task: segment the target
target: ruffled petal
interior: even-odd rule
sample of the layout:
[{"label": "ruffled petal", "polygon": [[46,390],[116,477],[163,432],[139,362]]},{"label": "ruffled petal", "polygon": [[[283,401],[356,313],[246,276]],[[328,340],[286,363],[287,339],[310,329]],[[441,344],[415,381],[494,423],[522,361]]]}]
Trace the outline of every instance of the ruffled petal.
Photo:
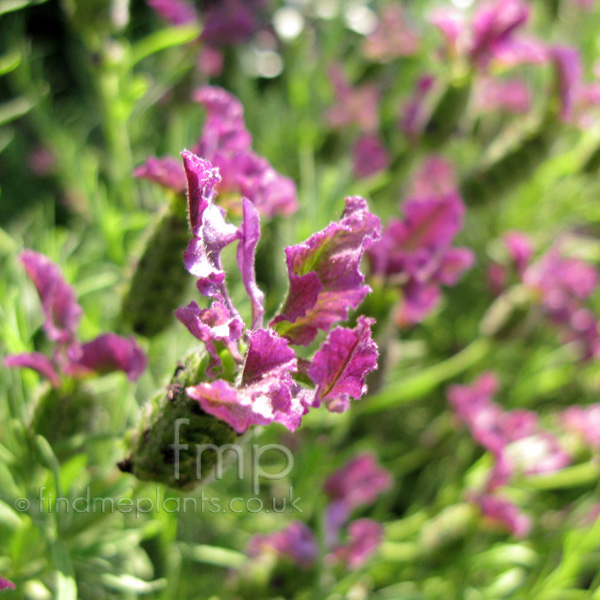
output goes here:
[{"label": "ruffled petal", "polygon": [[346,208],[341,220],[330,225],[301,244],[285,248],[290,282],[288,298],[281,312],[272,322],[279,333],[295,344],[307,345],[313,341],[319,330],[328,331],[336,322],[347,319],[349,310],[358,306],[371,289],[364,283],[364,277],[360,270],[360,263],[364,250],[380,237],[381,225],[378,217],[369,212],[365,200],[358,197],[346,198]]},{"label": "ruffled petal", "polygon": [[349,408],[350,399],[358,399],[367,392],[366,378],[368,374],[376,368],[378,355],[377,346],[371,336],[371,326],[375,320],[360,315],[356,328],[352,329],[338,327],[330,332],[327,338],[315,356],[309,371],[309,376],[317,386],[315,397],[315,406],[324,401],[331,412],[343,412]]}]

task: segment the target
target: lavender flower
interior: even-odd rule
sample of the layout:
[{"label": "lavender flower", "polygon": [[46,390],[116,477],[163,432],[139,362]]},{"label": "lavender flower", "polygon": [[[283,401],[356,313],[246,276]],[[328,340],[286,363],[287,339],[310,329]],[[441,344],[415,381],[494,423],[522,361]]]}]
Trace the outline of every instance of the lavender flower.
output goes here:
[{"label": "lavender flower", "polygon": [[341,65],[335,64],[329,70],[329,75],[334,87],[336,103],[327,111],[327,119],[331,127],[340,129],[355,125],[361,132],[372,134],[377,130],[379,119],[379,102],[380,92],[375,85],[368,84],[352,87],[346,78]]},{"label": "lavender flower", "polygon": [[[346,569],[353,570],[359,569],[377,550],[383,536],[383,529],[380,524],[370,519],[363,518],[348,523],[352,511],[361,506],[372,504],[380,494],[389,489],[392,483],[391,473],[377,465],[375,458],[370,454],[363,454],[355,457],[340,469],[330,476],[325,485],[325,491],[332,501],[326,511],[326,534],[325,545],[329,552],[325,558],[328,563],[341,563]],[[279,556],[290,558],[303,569],[314,567],[318,554],[318,546],[316,537],[310,528],[301,522],[294,521],[286,528],[272,534],[253,536],[246,551],[251,558],[255,558],[267,552],[273,552]],[[341,532],[347,523],[347,540],[341,541]]]},{"label": "lavender flower", "polygon": [[[348,409],[350,398],[360,398],[366,391],[365,378],[376,366],[377,350],[370,333],[371,320],[361,316],[355,329],[332,328],[336,322],[347,318],[349,306],[357,307],[369,290],[359,269],[360,260],[365,247],[379,235],[379,220],[368,212],[364,199],[348,198],[343,218],[309,239],[306,243],[286,248],[290,273],[290,295],[281,312],[266,330],[262,325],[264,295],[255,284],[254,255],[260,235],[259,215],[255,206],[246,199],[243,203],[243,221],[239,228],[227,222],[224,211],[215,204],[216,188],[220,181],[219,171],[193,153],[184,151],[183,156],[189,191],[189,217],[193,236],[184,255],[185,268],[197,278],[197,288],[202,295],[212,299],[211,307],[203,310],[194,302],[176,311],[176,316],[206,347],[211,357],[208,375],[213,375],[221,365],[220,350],[227,349],[240,368],[238,380],[210,379],[185,388],[188,396],[199,403],[203,411],[226,422],[239,433],[254,425],[278,422],[291,430],[297,428],[309,407],[325,403],[330,410],[340,411]],[[229,297],[220,258],[221,250],[238,240],[238,267],[252,306],[252,325],[246,330],[242,319]],[[302,387],[295,379],[300,367],[292,344],[310,344],[319,329],[330,333],[305,369],[316,389]],[[245,354],[238,347],[243,338]]]},{"label": "lavender flower", "polygon": [[382,141],[378,135],[363,135],[358,138],[353,147],[353,171],[354,175],[357,179],[361,179],[369,177],[385,169],[389,166],[390,160],[389,156]]},{"label": "lavender flower", "polygon": [[363,45],[363,53],[367,59],[384,63],[399,57],[414,55],[418,50],[420,42],[418,33],[407,23],[403,9],[399,6],[390,5],[384,8],[376,29],[367,36]]},{"label": "lavender flower", "polygon": [[600,448],[600,404],[595,403],[589,406],[572,406],[563,411],[560,417],[560,421],[563,428],[568,431],[573,432],[581,436],[586,444],[591,448],[596,449]]},{"label": "lavender flower", "polygon": [[268,552],[273,552],[277,555],[288,558],[301,567],[307,569],[313,567],[318,555],[318,546],[317,541],[311,529],[301,521],[293,521],[286,529],[270,534],[253,536],[246,550],[249,557],[254,558]]},{"label": "lavender flower", "polygon": [[493,111],[500,110],[515,113],[527,113],[531,107],[531,99],[529,90],[525,82],[519,79],[500,80],[493,78],[488,78],[481,81],[477,89],[475,101],[481,111]]},{"label": "lavender flower", "polygon": [[19,257],[28,275],[35,285],[41,300],[45,318],[43,329],[50,340],[56,344],[51,358],[36,352],[8,356],[3,361],[7,367],[31,368],[48,379],[53,387],[58,388],[61,384],[64,377],[84,377],[94,373],[103,374],[115,371],[124,371],[130,380],[135,381],[145,370],[147,362],[146,356],[133,338],[126,339],[112,333],[104,334],[87,343],[80,343],[75,334],[82,314],[82,308],[77,304],[74,290],[66,283],[58,267],[43,255],[31,250],[25,250]]},{"label": "lavender flower", "polygon": [[556,437],[540,427],[538,414],[525,410],[505,411],[492,400],[498,388],[498,381],[494,373],[484,373],[471,385],[452,385],[448,391],[448,397],[459,419],[467,425],[474,439],[493,454],[495,463],[483,491],[472,498],[480,506],[483,515],[501,524],[518,537],[526,535],[530,528],[530,520],[514,505],[499,495],[498,490],[518,476],[528,476],[559,471],[570,464],[571,458],[561,447]]},{"label": "lavender flower", "polygon": [[[218,192],[224,195],[238,197],[245,197],[253,203],[262,214],[270,217],[278,214],[289,215],[297,210],[296,188],[292,180],[277,173],[267,160],[251,151],[252,137],[245,125],[242,105],[236,98],[221,88],[206,86],[194,90],[193,99],[206,109],[206,118],[202,134],[193,151],[218,167],[220,172]],[[135,170],[136,177],[148,179],[171,189],[177,193],[182,193],[187,185],[185,173],[178,161],[173,158],[152,158]],[[241,203],[238,199],[236,205],[240,208]]]},{"label": "lavender flower", "polygon": [[450,245],[462,226],[464,206],[460,197],[453,187],[451,169],[436,159],[427,161],[417,179],[417,190],[420,195],[409,199],[403,204],[404,218],[393,218],[386,227],[381,240],[368,251],[372,275],[381,279],[386,284],[400,287],[403,295],[395,317],[398,324],[404,326],[419,322],[438,304],[440,296],[439,287],[443,285],[455,285],[463,272],[473,264],[474,257],[471,251],[465,248],[454,248]]},{"label": "lavender flower", "polygon": [[183,25],[196,22],[197,16],[193,3],[183,0],[147,0],[147,4],[164,20],[173,25]]},{"label": "lavender flower", "polygon": [[1,577],[0,578],[0,591],[15,589],[15,584],[10,581]]}]

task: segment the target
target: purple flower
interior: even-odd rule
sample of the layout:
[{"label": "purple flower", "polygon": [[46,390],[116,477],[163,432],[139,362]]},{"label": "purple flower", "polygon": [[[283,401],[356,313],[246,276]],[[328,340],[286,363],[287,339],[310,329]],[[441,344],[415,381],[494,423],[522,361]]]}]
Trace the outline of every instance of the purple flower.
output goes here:
[{"label": "purple flower", "polygon": [[513,33],[528,21],[530,10],[521,0],[493,0],[478,7],[473,19],[473,36],[469,56],[473,63],[485,68],[498,49],[508,46],[513,42]]},{"label": "purple flower", "polygon": [[266,535],[258,534],[252,537],[246,550],[247,554],[253,558],[270,551],[280,556],[289,558],[306,570],[313,566],[318,556],[318,546],[317,541],[311,529],[301,521],[293,521],[288,527],[280,531]]},{"label": "purple flower", "polygon": [[589,406],[572,406],[563,411],[559,418],[562,426],[565,430],[573,432],[581,436],[587,445],[594,449],[600,448],[600,404],[596,403]]},{"label": "purple flower", "polygon": [[331,561],[341,561],[351,570],[358,569],[376,552],[380,545],[383,537],[383,527],[378,523],[370,519],[359,519],[350,523],[348,527],[349,540],[346,544],[338,546],[327,558]]},{"label": "purple flower", "polygon": [[12,589],[15,589],[15,584],[10,581],[1,577],[0,578],[0,591]]},{"label": "purple flower", "polygon": [[406,21],[403,9],[399,6],[390,5],[384,8],[375,31],[367,36],[363,45],[363,52],[366,58],[383,63],[388,62],[398,57],[416,54],[420,43],[419,35]]},{"label": "purple flower", "polygon": [[[347,569],[354,570],[360,568],[378,548],[383,536],[383,527],[371,519],[360,519],[350,522],[347,527],[347,542],[340,542],[340,533],[355,508],[374,502],[378,495],[391,487],[391,474],[377,465],[373,455],[367,454],[357,456],[330,477],[325,485],[325,490],[333,502],[327,507],[326,518],[326,533],[324,544],[329,552],[324,559],[331,563],[341,562]],[[313,567],[318,556],[318,547],[316,538],[312,531],[302,523],[296,521],[282,531],[267,535],[257,535],[252,538],[247,548],[247,554],[253,558],[272,551],[281,556],[289,557],[302,568]]]},{"label": "purple flower", "polygon": [[526,235],[521,232],[515,231],[509,231],[503,237],[503,241],[509,253],[511,260],[519,273],[522,275],[530,262],[533,252],[533,248],[530,240]]},{"label": "purple flower", "polygon": [[334,87],[336,103],[327,111],[327,119],[331,127],[342,129],[355,124],[362,133],[374,133],[377,129],[379,121],[379,100],[380,94],[378,88],[374,85],[364,85],[352,87],[346,79],[341,65],[335,64],[329,70],[329,75]]},{"label": "purple flower", "polygon": [[[199,402],[202,410],[226,422],[240,433],[254,425],[277,422],[292,430],[296,429],[310,406],[318,407],[323,401],[331,411],[346,410],[351,398],[358,399],[366,392],[365,377],[376,367],[377,349],[371,337],[371,320],[360,316],[356,329],[335,328],[317,351],[312,362],[303,358],[304,383],[310,377],[314,385],[306,387],[296,381],[300,363],[291,344],[312,342],[318,329],[329,330],[335,322],[347,318],[349,305],[356,306],[368,291],[359,267],[363,249],[378,232],[379,220],[367,211],[366,202],[360,198],[348,198],[344,217],[301,245],[287,248],[288,262],[302,271],[292,280],[290,296],[295,301],[284,305],[284,313],[274,320],[275,328],[263,329],[264,295],[256,283],[254,264],[256,247],[260,237],[259,213],[249,200],[243,200],[243,220],[238,228],[227,222],[224,211],[215,204],[216,186],[220,180],[219,171],[208,162],[185,150],[182,154],[188,181],[189,219],[193,237],[184,255],[184,263],[188,271],[198,279],[197,286],[200,293],[213,299],[210,308],[201,308],[194,302],[177,310],[175,314],[194,336],[204,343],[211,358],[204,380],[185,389],[189,397]],[[238,240],[237,261],[241,278],[252,305],[252,323],[248,330],[229,297],[220,257],[221,250]],[[221,350],[227,350],[238,366],[238,377],[216,379]],[[290,312],[295,316],[293,324],[285,320]],[[343,302],[347,305],[341,311],[335,302]],[[293,297],[294,285],[301,292]]]},{"label": "purple flower", "polygon": [[517,64],[521,62],[542,62],[547,58],[542,45],[534,40],[516,34],[521,27],[527,23],[530,10],[521,0],[493,0],[480,3],[475,12],[471,22],[467,22],[463,16],[451,11],[439,10],[432,15],[431,21],[442,33],[445,39],[446,52],[450,57],[465,56],[474,67],[485,72],[493,59],[508,64]]},{"label": "purple flower", "polygon": [[342,219],[316,234],[303,243],[285,249],[290,282],[288,297],[280,313],[271,323],[280,334],[296,344],[307,345],[314,340],[319,330],[328,331],[336,322],[347,319],[350,308],[356,309],[370,291],[360,270],[360,264],[363,253],[380,237],[380,220],[369,212],[366,201],[359,197],[348,197]]},{"label": "purple flower", "polygon": [[457,415],[468,427],[475,440],[495,455],[496,462],[488,484],[488,491],[506,484],[516,474],[530,475],[557,471],[569,465],[571,461],[570,456],[562,449],[554,436],[540,427],[537,414],[526,410],[503,411],[492,399],[497,390],[498,382],[493,373],[484,373],[470,386],[453,385],[448,389],[448,397]]},{"label": "purple flower", "polygon": [[[232,95],[218,87],[205,86],[195,90],[192,98],[206,109],[206,118],[201,137],[192,152],[211,162],[220,172],[220,178],[216,184],[216,191],[233,198],[238,213],[242,211],[240,196],[246,197],[264,215],[271,217],[277,214],[288,215],[297,210],[296,188],[292,180],[277,173],[267,160],[251,151],[252,137],[245,125],[242,104]],[[185,191],[186,175],[180,164],[172,158],[151,158],[135,170],[135,176],[152,180],[179,193]]]},{"label": "purple flower", "polygon": [[326,493],[333,503],[338,503],[344,506],[348,514],[358,507],[373,503],[379,495],[391,488],[393,482],[390,472],[378,465],[375,458],[372,454],[366,453],[355,457],[329,477],[324,488]]},{"label": "purple flower", "polygon": [[531,519],[520,511],[516,505],[509,501],[499,496],[488,494],[483,494],[476,497],[475,500],[481,510],[482,515],[492,522],[506,529],[519,538],[527,536],[530,531],[532,526]]},{"label": "purple flower", "polygon": [[51,358],[36,352],[8,356],[4,360],[5,366],[33,369],[48,379],[53,387],[60,387],[63,376],[84,377],[94,373],[101,375],[109,372],[124,371],[130,380],[136,380],[146,368],[147,362],[146,356],[133,338],[127,339],[111,333],[101,335],[90,342],[82,344],[78,341],[76,332],[82,312],[81,307],[77,304],[74,290],[64,280],[58,266],[43,255],[31,250],[26,250],[19,256],[28,275],[36,287],[41,300],[45,317],[44,330],[49,339],[55,343],[55,349]]},{"label": "purple flower", "polygon": [[481,111],[493,111],[500,110],[515,113],[527,113],[531,107],[531,99],[529,89],[525,81],[518,79],[500,80],[493,78],[487,78],[481,82],[477,92],[476,102]]},{"label": "purple flower", "polygon": [[354,175],[357,179],[361,179],[369,177],[387,168],[390,162],[389,156],[382,141],[378,135],[362,135],[356,142],[353,147],[353,171]]},{"label": "purple flower", "polygon": [[260,26],[258,15],[263,4],[263,0],[211,0],[205,3],[206,7],[203,11],[203,19],[204,27],[201,37],[204,42],[212,46],[237,45],[247,41]]},{"label": "purple flower", "polygon": [[469,249],[451,247],[454,238],[461,229],[464,212],[464,206],[461,198],[453,188],[453,175],[445,163],[436,159],[426,163],[417,178],[415,189],[424,196],[408,199],[403,205],[404,217],[392,219],[385,228],[381,241],[367,251],[373,276],[380,278],[389,285],[398,286],[402,289],[403,297],[396,313],[396,321],[399,325],[404,326],[419,322],[434,308],[440,298],[439,285],[454,285],[465,270],[472,266],[475,258]]},{"label": "purple flower", "polygon": [[224,380],[218,380],[211,383],[202,383],[186,388],[188,396],[198,401],[204,411],[228,423],[239,433],[246,431],[251,425],[265,425],[275,421],[294,431],[300,424],[302,417],[307,411],[303,398],[292,376],[297,370],[297,361],[294,350],[289,347],[288,342],[271,330],[260,329],[249,333],[249,345],[240,385],[236,387]]},{"label": "purple flower", "polygon": [[193,3],[188,2],[184,0],[146,0],[148,5],[164,20],[173,25],[183,25],[196,22],[197,16]]}]

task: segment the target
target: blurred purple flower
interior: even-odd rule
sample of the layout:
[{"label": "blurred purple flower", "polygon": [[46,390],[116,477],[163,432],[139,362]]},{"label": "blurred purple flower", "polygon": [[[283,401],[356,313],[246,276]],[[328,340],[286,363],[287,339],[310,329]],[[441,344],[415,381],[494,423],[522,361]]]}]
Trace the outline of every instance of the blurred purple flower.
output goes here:
[{"label": "blurred purple flower", "polygon": [[572,119],[574,107],[578,97],[580,90],[582,74],[582,69],[579,51],[573,47],[563,46],[556,46],[551,48],[550,52],[557,73],[558,89],[561,101],[560,115],[563,120],[568,121]]},{"label": "blurred purple flower", "polygon": [[600,404],[596,403],[589,406],[571,406],[562,412],[563,413],[559,416],[562,427],[566,430],[579,434],[588,446],[594,449],[600,449]]},{"label": "blurred purple flower", "polygon": [[212,46],[238,45],[248,40],[260,27],[259,15],[264,5],[264,0],[209,0],[204,3],[203,16],[204,29],[200,37],[204,42]]},{"label": "blurred purple flower", "polygon": [[390,472],[378,465],[374,456],[368,453],[364,453],[356,456],[330,476],[327,480],[324,487],[326,493],[332,502],[344,506],[348,515],[358,507],[371,504],[377,499],[379,495],[391,488],[393,481]]},{"label": "blurred purple flower", "polygon": [[518,35],[518,31],[527,23],[530,11],[526,4],[520,0],[492,0],[479,3],[469,23],[460,12],[442,9],[433,12],[430,20],[441,32],[444,37],[446,54],[453,58],[464,56],[477,70],[486,71],[492,60],[498,60],[503,63],[514,65],[524,62],[542,62],[547,58],[543,45],[532,38]]},{"label": "blurred purple flower", "polygon": [[464,208],[462,200],[454,188],[454,177],[451,169],[437,158],[426,162],[416,179],[415,189],[424,195],[406,200],[403,205],[404,217],[392,219],[385,227],[381,241],[367,251],[372,275],[380,278],[389,285],[401,287],[403,294],[402,300],[396,312],[396,321],[401,327],[420,322],[436,305],[440,297],[439,286],[444,285],[455,285],[465,270],[473,265],[474,254],[468,249],[451,247],[452,242],[462,227]]},{"label": "blurred purple flower", "polygon": [[[224,196],[235,196],[235,206],[238,213],[243,209],[239,196],[245,197],[253,203],[262,214],[271,217],[277,214],[288,215],[297,210],[296,186],[291,179],[277,173],[267,160],[251,151],[252,137],[245,125],[242,104],[232,95],[218,87],[205,86],[194,90],[193,100],[202,104],[206,111],[206,117],[201,138],[193,149],[194,153],[211,162],[220,172],[220,178],[216,190]],[[185,173],[180,164],[174,158],[150,158],[133,173],[138,177],[145,178],[170,188],[179,194],[185,190],[186,178]]]},{"label": "blurred purple flower", "polygon": [[499,496],[488,494],[484,494],[477,496],[474,500],[479,506],[483,516],[511,532],[514,535],[519,538],[526,537],[530,532],[532,525],[531,520],[527,515],[523,514],[515,504]]},{"label": "blurred purple flower", "polygon": [[55,348],[51,359],[37,352],[11,355],[4,359],[5,366],[33,369],[48,379],[53,387],[60,387],[63,376],[84,377],[93,373],[100,375],[115,371],[124,371],[130,380],[136,380],[146,368],[147,362],[146,356],[133,338],[129,339],[110,333],[101,335],[90,342],[82,344],[78,341],[76,333],[82,313],[81,307],[77,304],[74,290],[64,279],[57,265],[41,254],[30,250],[25,250],[20,254],[20,259],[39,294],[45,316],[43,328],[49,339],[55,343]]},{"label": "blurred purple flower", "polygon": [[1,577],[0,578],[0,591],[6,590],[15,589],[15,584],[10,581]]},{"label": "blurred purple flower", "polygon": [[331,127],[338,128],[344,128],[355,125],[361,132],[371,134],[376,131],[379,123],[379,103],[380,93],[378,87],[372,84],[366,84],[352,87],[345,76],[341,65],[335,64],[329,70],[329,75],[334,87],[335,95],[335,104],[327,112],[327,119]]},{"label": "blurred purple flower", "polygon": [[245,551],[252,559],[267,552],[273,552],[278,555],[289,558],[301,567],[306,569],[313,566],[318,556],[318,546],[317,541],[311,529],[301,521],[293,521],[288,527],[280,531],[267,535],[258,534],[252,537]]},{"label": "blurred purple flower", "polygon": [[193,3],[185,0],[146,0],[147,4],[164,20],[173,25],[182,25],[197,22],[197,15]]},{"label": "blurred purple flower", "polygon": [[381,139],[378,135],[363,135],[358,138],[353,147],[353,171],[354,175],[357,179],[361,179],[369,177],[389,167],[390,159]]},{"label": "blurred purple flower", "polygon": [[370,60],[386,63],[398,57],[412,55],[417,52],[420,44],[420,38],[416,30],[407,23],[402,7],[391,5],[384,8],[380,17],[375,31],[367,36],[363,45],[363,54]]},{"label": "blurred purple flower", "polygon": [[496,462],[487,486],[489,491],[506,484],[513,477],[519,474],[528,475],[558,471],[570,464],[570,456],[562,449],[554,436],[540,427],[538,414],[525,410],[505,411],[497,404],[492,399],[498,388],[498,382],[494,373],[483,373],[472,385],[451,385],[448,391],[448,398],[460,420],[466,424],[475,440],[494,455]]},{"label": "blurred purple flower", "polygon": [[477,91],[475,103],[481,111],[495,111],[499,110],[508,112],[519,113],[527,113],[531,107],[531,99],[529,90],[525,81],[518,79],[501,80],[493,78],[486,78],[480,82]]},{"label": "blurred purple flower", "polygon": [[383,527],[378,523],[370,519],[359,519],[350,523],[348,527],[349,539],[347,543],[339,546],[326,558],[331,561],[342,561],[350,571],[358,569],[376,552],[380,545],[383,537]]}]

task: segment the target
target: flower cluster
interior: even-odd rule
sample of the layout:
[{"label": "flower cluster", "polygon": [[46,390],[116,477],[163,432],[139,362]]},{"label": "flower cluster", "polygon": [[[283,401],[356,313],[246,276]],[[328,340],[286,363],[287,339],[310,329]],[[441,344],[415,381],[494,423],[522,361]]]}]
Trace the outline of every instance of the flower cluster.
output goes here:
[{"label": "flower cluster", "polygon": [[381,241],[371,247],[368,252],[372,275],[382,280],[385,285],[394,286],[401,290],[402,296],[396,311],[395,320],[401,326],[411,325],[424,319],[440,301],[440,285],[455,285],[465,270],[471,267],[474,261],[474,255],[469,249],[453,247],[452,243],[463,225],[464,205],[456,187],[452,169],[443,159],[431,158],[426,162],[413,183],[413,195],[402,204],[404,218],[393,218],[385,227]]},{"label": "flower cluster", "polygon": [[[222,51],[223,47],[231,45],[238,45],[248,40],[261,26],[260,17],[265,0],[209,0],[204,2],[201,15],[203,27],[200,39],[204,46],[199,58],[199,66],[208,76],[218,76],[222,71],[224,59]],[[163,19],[173,25],[182,25],[196,23],[199,18],[193,3],[186,0],[147,0],[148,5]]]},{"label": "flower cluster", "polygon": [[[263,295],[256,283],[254,265],[255,250],[260,236],[260,225],[257,207],[244,197],[242,222],[239,228],[227,221],[223,209],[215,204],[216,189],[221,179],[218,169],[191,152],[185,150],[182,154],[188,183],[189,217],[193,236],[184,255],[185,268],[196,277],[200,294],[211,299],[210,307],[201,309],[195,301],[176,310],[176,316],[196,338],[204,343],[211,358],[206,380],[186,388],[187,395],[199,403],[203,411],[225,421],[239,433],[254,425],[278,422],[291,430],[295,429],[308,409],[324,403],[330,410],[339,412],[348,409],[350,399],[360,398],[366,391],[365,376],[376,367],[377,349],[369,330],[373,320],[360,316],[355,328],[333,327],[336,323],[347,320],[350,308],[357,308],[369,291],[359,267],[362,255],[380,236],[380,220],[369,212],[365,200],[358,197],[347,198],[345,210],[341,220],[330,225],[301,244],[285,249],[290,282],[289,296],[267,328],[263,326]],[[251,327],[247,327],[229,296],[221,263],[221,250],[238,240],[237,262],[252,308]],[[320,330],[328,334],[310,361],[297,358],[293,345],[311,345]],[[238,366],[235,374],[218,378],[219,371],[223,372],[222,353],[225,349]]]},{"label": "flower cluster", "polygon": [[[362,454],[357,456],[336,472],[325,483],[324,490],[330,501],[326,515],[325,545],[328,550],[326,561],[333,564],[340,563],[352,570],[360,568],[379,547],[383,533],[381,525],[371,519],[363,518],[349,522],[351,514],[358,508],[372,504],[384,492],[391,488],[392,482],[391,474],[386,470],[378,466],[372,454]],[[317,539],[310,527],[299,521],[294,521],[286,529],[270,534],[253,536],[248,546],[247,553],[253,558],[269,553],[290,559],[302,568],[309,569],[315,565],[319,552]],[[344,544],[341,540],[341,532],[347,524],[347,540]]]},{"label": "flower cluster", "polygon": [[74,290],[64,279],[57,265],[43,255],[31,250],[25,250],[19,257],[29,277],[33,282],[40,297],[45,318],[43,328],[48,338],[55,346],[50,358],[41,353],[35,352],[12,355],[4,359],[5,366],[12,367],[30,368],[47,378],[53,387],[58,388],[65,377],[83,378],[93,374],[101,375],[115,371],[124,371],[130,380],[136,380],[145,370],[147,363],[146,356],[133,338],[127,339],[112,333],[103,334],[91,341],[83,344],[77,339],[76,332],[82,313],[81,307],[77,304]]},{"label": "flower cluster", "polygon": [[360,133],[353,146],[353,165],[354,175],[358,178],[364,178],[372,175],[386,168],[389,164],[389,157],[378,132],[379,122],[379,105],[380,93],[378,87],[373,84],[366,84],[352,87],[347,80],[341,66],[337,64],[329,68],[329,75],[334,87],[335,97],[335,104],[327,111],[327,119],[330,126],[339,129],[344,129],[354,126]]},{"label": "flower cluster", "polygon": [[510,259],[510,265],[502,265],[495,263],[490,266],[490,281],[494,289],[500,291],[505,286],[512,271],[515,271],[521,282],[531,291],[534,302],[540,306],[547,319],[557,326],[564,343],[573,343],[578,350],[582,361],[589,360],[600,355],[600,330],[597,317],[588,306],[588,301],[597,288],[599,279],[597,270],[591,265],[578,258],[564,255],[563,244],[560,240],[548,251],[536,260],[532,261],[533,249],[532,244],[525,234],[518,232],[509,232],[504,236],[503,241]]},{"label": "flower cluster", "polygon": [[[245,125],[242,106],[238,99],[221,88],[205,86],[195,90],[192,98],[206,109],[206,117],[202,134],[193,152],[208,160],[219,169],[221,178],[217,188],[222,197],[234,197],[240,206],[239,197],[243,196],[252,202],[263,215],[270,217],[277,214],[288,215],[297,210],[296,188],[292,180],[277,173],[267,160],[252,151],[252,137]],[[186,175],[179,161],[172,157],[160,158],[152,157],[135,170],[136,177],[149,179],[178,193],[184,193],[187,184]]]},{"label": "flower cluster", "polygon": [[526,410],[505,411],[492,400],[498,388],[498,382],[494,373],[483,373],[472,385],[452,385],[448,391],[448,398],[458,418],[467,425],[474,439],[494,456],[494,466],[483,491],[474,497],[485,516],[505,526],[517,536],[527,535],[531,525],[530,519],[497,491],[507,485],[516,477],[555,472],[569,465],[572,459],[561,447],[556,437],[541,427],[537,413]]}]

